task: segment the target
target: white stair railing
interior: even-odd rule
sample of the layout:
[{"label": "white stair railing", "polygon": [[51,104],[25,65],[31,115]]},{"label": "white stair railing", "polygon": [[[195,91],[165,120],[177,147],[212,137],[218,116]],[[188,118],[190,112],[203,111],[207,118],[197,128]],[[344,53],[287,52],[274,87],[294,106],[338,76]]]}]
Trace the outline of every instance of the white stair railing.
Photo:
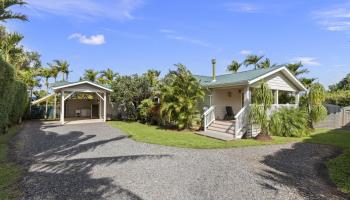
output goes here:
[{"label": "white stair railing", "polygon": [[242,138],[244,133],[243,132],[242,130],[247,126],[249,118],[249,110],[250,106],[244,106],[235,116],[235,135],[236,139],[240,139]]},{"label": "white stair railing", "polygon": [[205,111],[203,115],[204,121],[204,131],[207,131],[207,129],[215,120],[215,106],[211,106],[208,110]]}]

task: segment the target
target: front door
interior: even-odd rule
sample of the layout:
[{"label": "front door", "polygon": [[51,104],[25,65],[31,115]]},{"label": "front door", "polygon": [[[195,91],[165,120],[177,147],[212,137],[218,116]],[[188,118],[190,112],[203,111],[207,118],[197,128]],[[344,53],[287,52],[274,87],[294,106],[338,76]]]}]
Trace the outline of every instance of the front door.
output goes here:
[{"label": "front door", "polygon": [[93,118],[99,118],[99,104],[92,104],[91,109],[92,107],[91,116]]}]

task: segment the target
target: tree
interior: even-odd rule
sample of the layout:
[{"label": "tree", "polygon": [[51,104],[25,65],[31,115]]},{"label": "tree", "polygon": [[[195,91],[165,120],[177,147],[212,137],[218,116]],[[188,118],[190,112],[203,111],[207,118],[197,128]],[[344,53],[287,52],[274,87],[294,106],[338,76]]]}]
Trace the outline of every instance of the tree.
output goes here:
[{"label": "tree", "polygon": [[83,76],[83,79],[88,81],[95,82],[96,82],[97,76],[99,73],[99,71],[96,71],[92,69],[88,69],[86,70],[85,71],[85,72]]},{"label": "tree", "polygon": [[151,97],[151,91],[150,83],[146,76],[140,76],[136,74],[129,76],[118,76],[111,84],[113,91],[111,94],[112,101],[124,107],[125,109],[125,117],[129,120],[135,120],[139,118],[138,114],[137,109],[143,100]]},{"label": "tree", "polygon": [[[4,60],[9,63],[13,63],[11,62],[16,54],[22,53],[23,50],[21,46],[19,46],[19,43],[22,41],[23,37],[21,34],[17,33],[10,33],[4,32],[6,33],[2,33],[1,37],[0,46],[1,50],[1,54]],[[1,30],[4,31],[4,29]]]},{"label": "tree", "polygon": [[[40,86],[40,79],[38,76],[38,69],[34,68],[31,68],[27,70],[20,71],[19,75],[19,79],[24,83],[27,85],[29,92],[30,90],[30,96],[29,94],[30,101],[32,100],[33,92],[34,88]],[[30,114],[31,112],[31,103],[29,108]]]},{"label": "tree", "polygon": [[48,64],[50,68],[51,75],[54,79],[55,83],[57,81],[57,77],[59,73],[59,71],[58,67],[52,64],[48,63]]},{"label": "tree", "polygon": [[247,67],[251,65],[253,65],[255,69],[256,69],[260,68],[259,63],[264,56],[252,55],[248,55],[244,61],[244,65]]},{"label": "tree", "polygon": [[[46,90],[46,94],[49,94],[49,80],[52,76],[52,72],[50,68],[41,68],[39,74],[40,72],[40,76],[44,78],[45,82]],[[45,110],[45,118],[47,117],[48,109],[48,99],[46,99]]]},{"label": "tree", "polygon": [[309,116],[309,128],[313,128],[314,123],[319,122],[319,121],[324,119],[327,115],[327,110],[323,105],[325,101],[326,96],[324,87],[319,83],[314,83],[310,88],[307,97],[308,105],[306,109],[307,109]]},{"label": "tree", "polygon": [[273,96],[272,91],[269,87],[267,83],[263,82],[261,83],[260,83],[259,87],[255,89],[255,96],[254,101],[251,107],[250,116],[252,122],[257,124],[260,126],[261,130],[260,134],[263,135],[269,135],[269,127],[270,119],[268,115],[268,111],[269,111],[272,105],[273,101]]},{"label": "tree", "polygon": [[15,13],[8,9],[11,7],[17,5],[22,6],[26,4],[24,1],[20,0],[0,0],[0,21],[5,22],[8,20],[13,19],[18,19],[24,21],[28,21],[27,16],[19,13]]},{"label": "tree", "polygon": [[101,74],[98,80],[101,84],[106,84],[110,85],[115,78],[118,74],[113,71],[113,70],[109,68],[106,70],[104,70],[99,73]]},{"label": "tree", "polygon": [[199,101],[203,100],[204,96],[204,91],[196,78],[194,78],[189,70],[187,70],[185,66],[181,64],[174,65],[178,68],[176,71],[170,71],[168,75],[165,78],[161,87],[161,108],[160,108],[162,119],[164,119],[166,125],[174,125],[180,129],[188,128],[192,128],[195,123],[200,123],[200,117],[197,105]]},{"label": "tree", "polygon": [[345,78],[344,78],[339,82],[336,84],[329,86],[329,88],[333,93],[333,91],[346,90],[350,90],[350,73],[348,74],[347,74]]},{"label": "tree", "polygon": [[301,69],[304,67],[302,63],[303,62],[296,62],[298,63],[293,63],[287,64],[285,65],[290,72],[297,77],[301,75],[309,73],[309,70],[307,69]]},{"label": "tree", "polygon": [[239,70],[242,65],[242,63],[237,62],[239,61],[233,60],[230,65],[227,66],[227,71],[229,71],[235,73]]},{"label": "tree", "polygon": [[302,84],[308,89],[313,85],[314,81],[318,80],[315,78],[301,78],[299,79]]},{"label": "tree", "polygon": [[[68,62],[64,60],[54,60],[55,65],[58,67],[59,72],[63,73],[62,74],[62,81],[66,81],[64,80],[68,81],[68,79],[69,73],[72,71],[69,71],[69,66],[70,66]],[[66,76],[66,80],[65,78]]]}]

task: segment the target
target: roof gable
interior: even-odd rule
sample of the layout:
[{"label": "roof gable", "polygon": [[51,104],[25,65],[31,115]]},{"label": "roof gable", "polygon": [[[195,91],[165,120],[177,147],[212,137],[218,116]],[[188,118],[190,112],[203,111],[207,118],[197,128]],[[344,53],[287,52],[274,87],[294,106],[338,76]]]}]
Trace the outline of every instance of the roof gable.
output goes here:
[{"label": "roof gable", "polygon": [[263,69],[259,69],[251,70],[240,72],[228,74],[216,76],[216,80],[212,82],[212,77],[210,76],[202,76],[194,75],[199,81],[201,85],[205,86],[210,88],[227,86],[250,85],[255,83],[261,80],[278,72],[283,71],[283,73],[298,89],[302,91],[306,91],[306,89],[303,85],[286,67],[282,66],[277,66],[279,67],[274,67]]},{"label": "roof gable", "polygon": [[62,89],[75,87],[83,85],[89,85],[94,87],[97,88],[110,92],[112,92],[112,90],[106,86],[105,86],[95,83],[88,81],[80,81],[78,82],[61,82],[55,83],[52,87],[53,90],[62,90]]}]

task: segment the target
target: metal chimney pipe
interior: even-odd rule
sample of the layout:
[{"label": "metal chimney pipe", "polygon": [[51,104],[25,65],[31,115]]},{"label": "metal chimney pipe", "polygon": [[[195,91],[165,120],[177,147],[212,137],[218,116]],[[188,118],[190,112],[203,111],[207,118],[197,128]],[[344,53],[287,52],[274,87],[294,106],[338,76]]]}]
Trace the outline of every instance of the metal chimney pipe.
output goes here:
[{"label": "metal chimney pipe", "polygon": [[211,60],[212,64],[212,81],[216,81],[216,59],[215,58]]}]

